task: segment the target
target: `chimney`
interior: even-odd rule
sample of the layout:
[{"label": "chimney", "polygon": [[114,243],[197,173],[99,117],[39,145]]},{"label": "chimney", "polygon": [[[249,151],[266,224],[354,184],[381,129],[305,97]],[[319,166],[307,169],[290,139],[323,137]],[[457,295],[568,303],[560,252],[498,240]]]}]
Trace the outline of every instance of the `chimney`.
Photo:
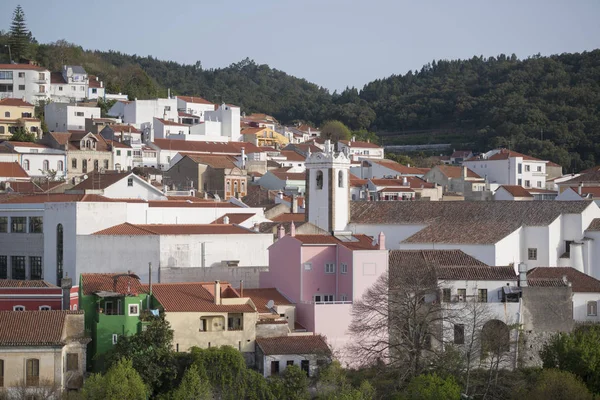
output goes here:
[{"label": "chimney", "polygon": [[255,232],[259,232],[260,225],[258,222],[254,224],[253,229]]},{"label": "chimney", "polygon": [[283,225],[280,224],[278,227],[277,238],[280,239],[284,237],[285,235],[285,230],[283,226]]},{"label": "chimney", "polygon": [[366,201],[370,201],[370,193],[368,187],[365,191],[366,197]]},{"label": "chimney", "polygon": [[295,225],[293,221],[292,220],[290,227],[290,236],[293,237],[295,236]]},{"label": "chimney", "polygon": [[240,289],[239,294],[240,292],[240,297],[243,297],[244,291],[243,293],[244,288],[244,284],[243,286],[244,281],[242,280],[240,280]]},{"label": "chimney", "polygon": [[527,277],[527,265],[522,262],[518,264],[519,280],[519,286],[522,287],[526,287],[528,286]]},{"label": "chimney", "polygon": [[292,203],[291,212],[295,214],[298,213],[298,200],[297,195],[293,194],[292,197]]},{"label": "chimney", "polygon": [[403,176],[402,183],[403,181],[403,186],[407,186],[408,185],[408,181],[406,175],[404,178]]},{"label": "chimney", "polygon": [[385,250],[385,234],[382,232],[380,232],[378,236],[378,246],[379,250]]},{"label": "chimney", "polygon": [[583,184],[581,181],[578,186],[578,193],[581,197],[582,194],[582,190]]},{"label": "chimney", "polygon": [[243,146],[241,149],[241,169],[245,169],[246,167],[246,160],[245,149]]},{"label": "chimney", "polygon": [[214,301],[216,305],[220,305],[221,303],[221,289],[220,282],[219,280],[215,280],[214,289]]},{"label": "chimney", "polygon": [[284,196],[284,195],[283,191],[279,191],[278,194],[279,199],[283,200]]},{"label": "chimney", "polygon": [[223,218],[223,223],[225,224],[229,224],[230,222],[229,218],[226,214]]},{"label": "chimney", "polygon": [[462,166],[462,176],[463,178],[467,178],[467,168],[466,166]]}]

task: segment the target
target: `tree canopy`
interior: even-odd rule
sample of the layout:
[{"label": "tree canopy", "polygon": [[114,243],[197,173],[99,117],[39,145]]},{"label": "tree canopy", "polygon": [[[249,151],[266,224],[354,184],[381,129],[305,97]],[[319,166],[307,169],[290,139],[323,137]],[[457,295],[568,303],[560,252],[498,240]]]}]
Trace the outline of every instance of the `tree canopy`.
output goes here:
[{"label": "tree canopy", "polygon": [[18,4],[13,13],[13,17],[9,33],[9,40],[10,50],[12,54],[12,59],[18,63],[23,58],[28,57],[28,52],[29,44],[32,39],[31,33],[27,28],[25,20],[25,14],[21,6]]}]

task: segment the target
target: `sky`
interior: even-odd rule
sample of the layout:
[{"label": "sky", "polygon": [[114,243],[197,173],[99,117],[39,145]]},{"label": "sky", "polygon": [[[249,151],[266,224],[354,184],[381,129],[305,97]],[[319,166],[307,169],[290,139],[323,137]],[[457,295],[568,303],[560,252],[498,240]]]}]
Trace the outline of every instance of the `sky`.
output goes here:
[{"label": "sky", "polygon": [[418,69],[432,60],[466,58],[481,54],[486,57],[513,53],[522,58],[539,53],[543,55],[592,50],[600,47],[600,0],[362,0],[231,0],[227,1],[211,0],[102,0],[75,2],[56,0],[1,0],[0,5],[0,29],[9,30],[13,9],[20,3],[25,11],[28,27],[39,42],[44,43],[64,39],[88,49],[111,50],[191,64],[200,60],[204,68],[226,67],[247,57],[295,76],[306,79],[332,91],[354,86],[360,89],[370,81]]}]

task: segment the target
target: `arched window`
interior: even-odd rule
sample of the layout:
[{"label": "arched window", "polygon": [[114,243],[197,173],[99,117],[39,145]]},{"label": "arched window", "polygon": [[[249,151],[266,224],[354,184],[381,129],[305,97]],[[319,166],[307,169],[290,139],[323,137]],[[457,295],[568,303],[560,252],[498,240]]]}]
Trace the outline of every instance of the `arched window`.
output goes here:
[{"label": "arched window", "polygon": [[39,359],[26,359],[26,387],[34,387],[39,385]]},{"label": "arched window", "polygon": [[76,158],[72,158],[72,167],[73,169],[77,169],[77,160]]},{"label": "arched window", "polygon": [[338,186],[339,188],[343,188],[344,186],[344,175],[343,171],[339,171],[338,176]]},{"label": "arched window", "polygon": [[49,161],[47,160],[43,160],[43,171],[48,171],[49,169]]},{"label": "arched window", "polygon": [[245,193],[245,182],[242,181],[241,184],[241,192]]},{"label": "arched window", "polygon": [[234,181],[234,194],[237,194],[238,192],[238,182],[236,181]]},{"label": "arched window", "polygon": [[86,142],[86,148],[91,148],[91,142],[92,141],[88,140]]},{"label": "arched window", "polygon": [[587,304],[587,316],[597,316],[597,302],[595,301],[588,301]]},{"label": "arched window", "polygon": [[29,160],[24,160],[23,163],[23,169],[27,171],[29,171],[30,167],[30,163]]},{"label": "arched window", "polygon": [[58,161],[57,164],[57,170],[59,171],[63,171],[64,167],[63,161]]},{"label": "arched window", "polygon": [[62,224],[58,224],[56,232],[56,263],[57,285],[60,285],[61,280],[63,276],[63,228]]},{"label": "arched window", "polygon": [[229,193],[230,193],[231,189],[231,184],[229,180],[226,183],[226,192]]},{"label": "arched window", "polygon": [[316,174],[316,188],[318,189],[322,189],[323,187],[323,172],[319,170]]},{"label": "arched window", "polygon": [[116,165],[115,163],[115,169],[117,170],[121,170],[121,166],[118,162]]},{"label": "arched window", "polygon": [[495,319],[487,321],[484,325],[481,332],[481,353],[482,357],[491,356],[497,357],[501,354],[510,350],[510,331],[508,327],[504,322]]}]

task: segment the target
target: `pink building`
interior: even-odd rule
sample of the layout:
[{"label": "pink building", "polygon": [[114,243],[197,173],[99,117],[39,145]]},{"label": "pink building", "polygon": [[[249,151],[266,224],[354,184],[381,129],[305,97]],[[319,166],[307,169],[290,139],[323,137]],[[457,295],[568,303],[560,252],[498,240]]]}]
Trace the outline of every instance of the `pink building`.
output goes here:
[{"label": "pink building", "polygon": [[260,288],[277,287],[279,291],[296,304],[296,321],[309,331],[324,335],[338,357],[344,362],[350,362],[343,354],[345,345],[350,339],[347,331],[351,321],[350,313],[353,301],[360,299],[363,294],[388,267],[388,252],[385,248],[385,237],[381,233],[376,241],[370,236],[345,232],[336,232],[332,235],[296,235],[294,228],[287,237],[280,228],[279,235],[280,239],[269,247],[269,271],[260,274]]}]

